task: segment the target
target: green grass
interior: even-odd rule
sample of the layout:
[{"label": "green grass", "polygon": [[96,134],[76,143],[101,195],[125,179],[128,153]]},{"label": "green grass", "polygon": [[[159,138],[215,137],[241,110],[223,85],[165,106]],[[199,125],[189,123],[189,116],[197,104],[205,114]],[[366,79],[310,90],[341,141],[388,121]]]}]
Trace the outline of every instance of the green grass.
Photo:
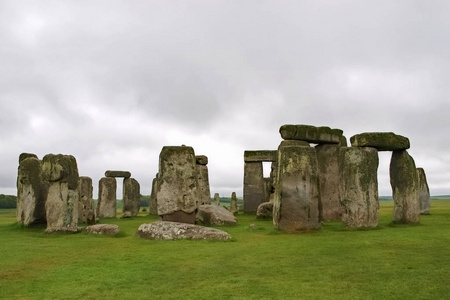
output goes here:
[{"label": "green grass", "polygon": [[71,235],[45,235],[44,228],[32,229],[23,228],[15,223],[14,210],[0,210],[0,299],[448,299],[450,292],[450,200],[432,200],[432,215],[422,216],[420,225],[395,225],[391,223],[392,201],[381,201],[379,228],[370,230],[352,230],[343,228],[339,222],[326,222],[319,231],[300,234],[286,234],[274,229],[271,221],[256,220],[254,216],[238,215],[239,226],[221,228],[234,236],[231,242],[190,241],[151,241],[134,237],[139,224],[155,221],[156,217],[143,215],[130,219],[106,219],[101,222],[118,224],[123,232],[117,237],[94,236],[82,233]]}]

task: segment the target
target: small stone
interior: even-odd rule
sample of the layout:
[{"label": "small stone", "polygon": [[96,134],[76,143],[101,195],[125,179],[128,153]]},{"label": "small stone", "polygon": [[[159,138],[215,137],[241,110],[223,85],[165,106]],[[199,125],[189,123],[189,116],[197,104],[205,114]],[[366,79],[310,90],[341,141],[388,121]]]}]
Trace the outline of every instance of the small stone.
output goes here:
[{"label": "small stone", "polygon": [[198,155],[194,157],[196,158],[196,163],[200,165],[207,165],[208,163],[208,157],[204,155]]},{"label": "small stone", "polygon": [[120,229],[118,225],[112,224],[97,224],[95,225],[87,226],[85,229],[87,233],[93,234],[108,235],[117,235],[120,231]]},{"label": "small stone", "polygon": [[332,129],[329,127],[317,127],[309,125],[284,125],[280,127],[280,131],[281,137],[285,140],[299,140],[306,141],[310,143],[323,144],[337,144],[341,142],[341,138],[343,134],[343,131],[339,129]]},{"label": "small stone", "polygon": [[430,201],[431,201],[429,188],[428,186],[426,177],[425,172],[423,168],[417,168],[418,177],[419,181],[419,194],[420,210],[420,214],[424,214],[425,215],[430,213]]},{"label": "small stone", "polygon": [[200,222],[206,225],[236,225],[237,223],[235,216],[229,211],[223,207],[215,205],[200,205],[198,209],[196,219]]},{"label": "small stone", "polygon": [[244,162],[261,162],[263,161],[268,162],[273,162],[277,160],[277,151],[275,150],[254,150],[250,151],[244,151]]},{"label": "small stone", "polygon": [[271,202],[265,202],[259,205],[257,210],[256,217],[259,219],[272,219],[273,217],[273,203]]}]

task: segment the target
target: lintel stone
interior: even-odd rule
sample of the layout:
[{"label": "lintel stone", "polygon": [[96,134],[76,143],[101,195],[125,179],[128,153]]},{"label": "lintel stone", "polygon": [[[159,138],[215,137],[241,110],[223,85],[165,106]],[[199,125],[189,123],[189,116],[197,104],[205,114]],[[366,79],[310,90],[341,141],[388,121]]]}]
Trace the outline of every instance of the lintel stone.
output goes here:
[{"label": "lintel stone", "polygon": [[300,140],[305,141],[310,143],[323,144],[336,144],[340,143],[343,131],[339,129],[332,129],[329,127],[319,127],[308,125],[291,125],[287,124],[280,127],[279,133],[280,131],[281,137],[285,140]]},{"label": "lintel stone", "polygon": [[117,171],[107,170],[105,173],[105,177],[118,177],[129,178],[131,177],[131,173],[128,171]]},{"label": "lintel stone", "polygon": [[254,150],[250,151],[244,151],[244,162],[273,162],[277,161],[277,155],[278,155],[276,150]]},{"label": "lintel stone", "polygon": [[375,148],[379,151],[390,151],[405,150],[410,148],[410,143],[408,138],[391,132],[367,132],[352,136],[350,139],[351,145],[354,147],[371,147]]}]

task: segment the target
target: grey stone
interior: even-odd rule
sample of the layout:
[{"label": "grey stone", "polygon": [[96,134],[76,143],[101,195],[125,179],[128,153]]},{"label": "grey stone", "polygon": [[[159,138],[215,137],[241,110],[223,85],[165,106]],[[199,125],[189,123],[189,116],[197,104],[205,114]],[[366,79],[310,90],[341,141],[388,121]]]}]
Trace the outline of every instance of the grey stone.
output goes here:
[{"label": "grey stone", "polygon": [[271,162],[276,161],[277,157],[277,151],[275,150],[253,150],[251,151],[244,151],[244,162],[263,162],[263,161],[267,162]]},{"label": "grey stone", "polygon": [[22,159],[18,168],[17,187],[17,205],[16,212],[17,222],[27,227],[38,224],[46,224],[46,219],[45,202],[47,194],[47,186],[44,182],[42,176],[41,162],[35,157],[29,156],[26,158]]},{"label": "grey stone", "polygon": [[230,212],[234,215],[236,215],[238,213],[238,209],[237,202],[236,193],[234,192],[232,192],[230,203]]},{"label": "grey stone", "polygon": [[149,214],[153,215],[157,215],[158,214],[157,207],[157,200],[156,196],[157,192],[157,181],[158,173],[155,178],[152,181],[152,187],[149,204]]},{"label": "grey stone", "polygon": [[93,191],[92,178],[84,176],[80,176],[78,186],[79,199],[78,214],[78,222],[87,224],[91,225],[95,224],[95,215],[93,195]]},{"label": "grey stone", "polygon": [[198,195],[197,206],[198,206],[202,204],[210,204],[210,197],[211,199],[210,188],[209,179],[208,168],[206,164],[200,164],[196,163],[197,185]]},{"label": "grey stone", "polygon": [[366,227],[376,227],[378,224],[378,214],[379,210],[377,172],[378,166],[378,153],[375,148],[367,147],[345,147],[340,149],[340,155],[339,159],[340,167],[340,189],[341,201],[343,208],[342,221],[344,225],[351,228]]},{"label": "grey stone", "polygon": [[394,207],[394,214],[393,219],[395,223],[418,223],[420,220],[419,186],[419,180],[414,160],[405,149],[399,151],[394,151],[392,155],[390,166],[390,180],[393,193]]},{"label": "grey stone", "polygon": [[278,175],[273,208],[273,218],[274,226],[279,229],[290,232],[320,228],[319,211],[318,204],[320,196],[319,189],[319,183],[317,165],[317,158],[315,149],[311,147],[299,146],[286,146],[279,148],[278,154]]},{"label": "grey stone", "polygon": [[85,229],[87,233],[93,234],[106,235],[115,235],[119,234],[120,230],[119,226],[114,224],[97,224],[95,225],[87,226]]},{"label": "grey stone", "polygon": [[245,213],[256,213],[257,208],[260,204],[264,202],[266,198],[266,187],[265,182],[263,178],[263,167],[262,162],[244,162],[244,184],[243,188],[244,210]]},{"label": "grey stone", "polygon": [[119,171],[107,170],[105,173],[105,177],[118,177],[129,178],[131,177],[131,173],[128,171]]},{"label": "grey stone", "polygon": [[320,219],[323,220],[341,220],[342,211],[339,186],[340,184],[339,159],[339,153],[341,146],[337,144],[323,144],[315,147],[317,155],[320,187],[320,199],[319,203]]},{"label": "grey stone", "polygon": [[281,147],[290,146],[302,146],[309,147],[310,145],[310,143],[306,141],[298,140],[283,140],[280,144],[278,148],[278,151]]},{"label": "grey stone", "polygon": [[214,200],[213,204],[217,206],[220,206],[220,198],[219,193],[215,193],[214,196]]},{"label": "grey stone", "polygon": [[125,178],[123,181],[123,207],[122,211],[123,215],[129,214],[132,217],[138,215],[140,208],[140,185],[136,179],[132,178]]},{"label": "grey stone", "polygon": [[197,221],[202,223],[206,225],[236,225],[237,222],[235,216],[229,211],[225,208],[220,206],[214,205],[200,205],[197,212]]},{"label": "grey stone", "polygon": [[431,203],[430,193],[426,177],[425,172],[423,168],[417,168],[418,177],[419,181],[419,196],[420,210],[420,214],[429,214],[430,212],[430,201]]},{"label": "grey stone", "polygon": [[322,144],[326,143],[337,144],[341,142],[343,131],[339,129],[332,129],[328,127],[317,127],[309,125],[284,125],[280,127],[280,131],[281,137],[285,140],[299,140],[306,141],[310,143]]},{"label": "grey stone", "polygon": [[[192,147],[180,146],[164,146],[160,154],[159,161],[159,170],[157,198],[158,215],[163,216],[163,220],[178,221],[183,221],[195,222],[195,211],[197,207],[198,193],[197,185],[196,162],[195,154]],[[177,219],[178,216],[182,218]],[[189,217],[187,220],[185,217]]]},{"label": "grey stone", "polygon": [[273,217],[273,203],[271,202],[265,202],[259,205],[257,210],[256,217],[259,219],[272,219]]},{"label": "grey stone", "polygon": [[117,200],[116,195],[117,183],[115,177],[104,177],[100,179],[99,183],[98,198],[98,202],[97,206],[96,213],[97,218],[115,218],[117,213]]},{"label": "grey stone", "polygon": [[43,179],[49,182],[49,185],[45,207],[46,207],[46,212],[47,224],[46,233],[61,232],[78,232],[78,205],[79,200],[78,187],[78,182],[79,178],[76,160],[73,156],[58,154],[59,155],[49,154],[43,157],[42,168]]},{"label": "grey stone", "polygon": [[354,147],[371,147],[375,148],[379,151],[392,151],[410,149],[410,144],[409,139],[403,136],[394,134],[393,132],[367,132],[352,136],[350,139],[351,145]]},{"label": "grey stone", "polygon": [[177,240],[181,239],[194,240],[216,240],[225,241],[231,239],[231,236],[225,232],[217,229],[184,223],[172,222],[159,221],[148,224],[143,224],[138,228],[137,235],[142,238],[157,240]]},{"label": "grey stone", "polygon": [[197,155],[196,158],[196,163],[200,165],[207,165],[208,163],[208,157],[204,155]]},{"label": "grey stone", "polygon": [[34,158],[38,159],[38,156],[34,154],[30,153],[21,153],[19,156],[19,166],[21,162],[27,158]]}]

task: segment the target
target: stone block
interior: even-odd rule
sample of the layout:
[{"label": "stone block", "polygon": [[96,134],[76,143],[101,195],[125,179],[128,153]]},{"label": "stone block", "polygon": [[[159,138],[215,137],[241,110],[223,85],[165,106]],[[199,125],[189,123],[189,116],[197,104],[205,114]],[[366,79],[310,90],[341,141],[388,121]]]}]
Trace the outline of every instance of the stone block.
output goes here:
[{"label": "stone block", "polygon": [[96,218],[115,218],[117,213],[117,199],[116,195],[117,183],[115,177],[104,177],[100,179],[99,183],[98,198],[98,202],[96,212]]},{"label": "stone block", "polygon": [[284,125],[280,127],[280,131],[281,137],[285,140],[300,140],[305,141],[310,143],[323,144],[337,144],[341,142],[341,138],[343,134],[343,131],[339,129],[332,129],[329,127],[317,127],[309,125]]},{"label": "stone block", "polygon": [[208,157],[204,155],[197,155],[196,158],[196,163],[200,165],[207,165],[208,163]]},{"label": "stone block", "polygon": [[137,216],[139,212],[140,208],[140,185],[138,181],[133,178],[125,178],[123,181],[123,205],[122,214],[130,217]]},{"label": "stone block", "polygon": [[149,204],[149,214],[153,215],[157,215],[158,214],[157,209],[157,200],[156,196],[157,192],[157,183],[158,173],[155,178],[152,181],[152,187]]},{"label": "stone block", "polygon": [[244,162],[272,162],[276,161],[277,157],[277,151],[275,150],[254,150],[250,151],[244,151]]},{"label": "stone block", "polygon": [[379,151],[392,151],[410,149],[410,144],[409,139],[403,136],[394,134],[393,132],[367,132],[352,136],[350,139],[351,145],[354,147],[371,147],[375,148]]}]

